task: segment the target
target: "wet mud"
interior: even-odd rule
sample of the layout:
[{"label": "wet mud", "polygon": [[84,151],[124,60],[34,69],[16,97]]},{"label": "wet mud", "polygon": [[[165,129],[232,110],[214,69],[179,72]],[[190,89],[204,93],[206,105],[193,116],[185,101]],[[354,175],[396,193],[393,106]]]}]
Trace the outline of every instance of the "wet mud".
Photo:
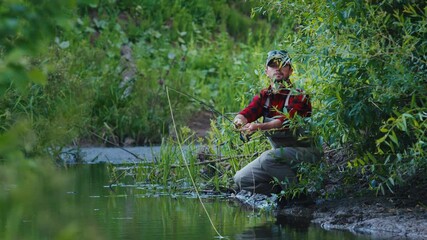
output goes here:
[{"label": "wet mud", "polygon": [[356,234],[363,234],[368,235],[376,239],[427,239],[427,210],[425,206],[417,205],[413,207],[396,207],[394,203],[385,198],[353,198],[330,201],[318,201],[308,206],[299,206],[298,203],[278,209],[276,202],[277,196],[266,197],[268,196],[257,194],[253,194],[246,192],[241,192],[231,197],[246,207],[261,210],[272,210],[278,218],[293,218],[308,221],[313,224],[316,224],[327,230],[346,230]]}]

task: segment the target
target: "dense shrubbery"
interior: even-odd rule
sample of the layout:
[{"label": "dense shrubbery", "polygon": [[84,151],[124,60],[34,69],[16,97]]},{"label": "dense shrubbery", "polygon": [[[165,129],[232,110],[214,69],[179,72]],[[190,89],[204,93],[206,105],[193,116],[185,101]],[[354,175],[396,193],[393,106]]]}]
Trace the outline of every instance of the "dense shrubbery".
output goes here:
[{"label": "dense shrubbery", "polygon": [[370,187],[383,192],[388,188],[391,192],[395,184],[402,183],[418,175],[425,179],[426,167],[426,143],[427,109],[425,105],[427,100],[426,35],[426,4],[415,1],[376,1],[372,3],[361,1],[352,2],[344,1],[318,1],[308,4],[303,1],[293,1],[293,5],[279,4],[266,0],[258,11],[264,10],[286,16],[292,16],[293,34],[285,36],[283,42],[289,45],[297,62],[301,62],[299,69],[300,76],[310,81],[306,88],[311,92],[316,109],[313,119],[314,133],[324,138],[325,142],[335,147],[344,147],[351,151],[354,157],[349,161],[347,170],[362,180]]},{"label": "dense shrubbery", "polygon": [[[0,239],[43,239],[47,238],[66,239],[80,238],[95,239],[100,238],[97,232],[86,222],[78,222],[76,214],[77,207],[63,195],[51,199],[51,195],[58,195],[58,191],[66,185],[68,180],[58,173],[50,159],[43,157],[41,153],[48,151],[47,146],[55,147],[62,144],[69,143],[70,136],[76,136],[67,125],[80,109],[72,104],[79,100],[68,97],[73,89],[51,80],[50,72],[56,69],[45,54],[49,51],[50,44],[59,31],[67,31],[71,28],[70,19],[71,11],[75,6],[74,1],[2,1],[0,9],[0,169],[1,190],[0,195]],[[31,228],[27,223],[33,223]]]}]

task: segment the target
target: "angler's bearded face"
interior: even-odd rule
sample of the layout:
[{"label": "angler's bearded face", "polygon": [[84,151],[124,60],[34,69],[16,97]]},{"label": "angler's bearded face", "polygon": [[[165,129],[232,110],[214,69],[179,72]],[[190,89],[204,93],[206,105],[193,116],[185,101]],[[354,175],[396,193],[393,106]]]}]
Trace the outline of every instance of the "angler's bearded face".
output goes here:
[{"label": "angler's bearded face", "polygon": [[287,81],[292,73],[292,69],[290,65],[282,66],[277,62],[273,61],[266,67],[266,73],[267,75],[271,80],[280,82],[284,80]]}]

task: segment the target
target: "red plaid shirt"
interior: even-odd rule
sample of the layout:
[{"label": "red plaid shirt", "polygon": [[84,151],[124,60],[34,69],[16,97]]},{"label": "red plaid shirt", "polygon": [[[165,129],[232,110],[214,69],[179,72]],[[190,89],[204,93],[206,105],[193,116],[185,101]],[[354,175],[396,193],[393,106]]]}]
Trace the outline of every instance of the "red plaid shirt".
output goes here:
[{"label": "red plaid shirt", "polygon": [[[276,93],[272,93],[271,87],[260,90],[260,94],[255,96],[252,100],[248,106],[241,111],[239,113],[246,117],[248,122],[252,122],[263,116],[265,117],[277,119],[281,120],[282,125],[286,119],[291,118],[296,114],[300,116],[307,117],[311,115],[312,108],[308,95],[304,94],[302,90],[298,89],[283,89]],[[265,108],[267,99],[269,99],[269,103],[267,108]]]}]

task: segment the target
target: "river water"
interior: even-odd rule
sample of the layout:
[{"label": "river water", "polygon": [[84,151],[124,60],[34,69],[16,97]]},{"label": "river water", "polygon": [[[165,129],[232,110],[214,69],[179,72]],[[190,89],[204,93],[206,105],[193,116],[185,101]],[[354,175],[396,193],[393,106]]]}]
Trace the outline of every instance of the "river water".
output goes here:
[{"label": "river water", "polygon": [[[73,178],[73,183],[66,192],[78,205],[83,206],[81,218],[92,218],[99,229],[103,232],[107,239],[207,239],[217,239],[221,236],[227,239],[303,239],[314,240],[322,239],[339,240],[346,239],[350,240],[371,239],[365,236],[358,236],[348,232],[340,231],[327,231],[306,221],[282,218],[278,219],[266,212],[262,213],[244,208],[236,202],[220,195],[216,196],[204,196],[202,200],[208,213],[206,214],[199,200],[192,194],[183,194],[179,195],[169,194],[159,186],[145,185],[128,185],[120,184],[109,188],[110,177],[107,164],[97,163],[99,164],[81,164],[71,165],[65,172]],[[216,232],[209,219],[208,214],[218,232]]]}]

